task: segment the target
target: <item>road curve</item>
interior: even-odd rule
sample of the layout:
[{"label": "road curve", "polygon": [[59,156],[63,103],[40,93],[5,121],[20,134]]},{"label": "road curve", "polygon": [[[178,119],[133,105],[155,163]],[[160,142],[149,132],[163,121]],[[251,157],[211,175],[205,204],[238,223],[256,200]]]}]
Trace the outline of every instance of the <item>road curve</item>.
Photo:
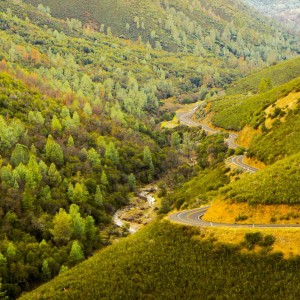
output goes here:
[{"label": "road curve", "polygon": [[[188,225],[206,227],[220,227],[243,228],[300,228],[300,224],[238,224],[220,223],[210,222],[202,220],[203,215],[206,213],[210,206],[199,208],[179,212],[169,215],[169,219],[175,222]],[[194,127],[201,126],[203,130],[209,133],[214,134],[219,132],[218,130],[211,128],[207,125],[201,124],[193,120],[192,117],[200,106],[198,106],[190,111],[180,116],[179,120],[185,125]],[[235,165],[240,168],[249,173],[254,173],[259,170],[248,165],[244,161],[245,155],[229,157],[226,161]],[[228,138],[225,141],[229,147],[234,149],[238,147],[238,146],[235,142],[237,135],[230,133]]]},{"label": "road curve", "polygon": [[[179,119],[181,123],[187,126],[194,127],[196,127],[201,126],[203,130],[210,134],[215,134],[221,131],[219,130],[213,129],[206,125],[195,121],[192,118],[196,111],[201,107],[203,107],[203,104],[197,106],[190,111],[181,115]],[[254,173],[258,171],[258,169],[250,166],[245,163],[244,162],[245,155],[242,155],[238,156],[234,156],[227,159],[226,161],[233,164],[239,168],[249,173]],[[235,149],[239,147],[239,145],[235,143],[235,139],[239,136],[230,132],[228,137],[225,141],[229,148]]]},{"label": "road curve", "polygon": [[187,225],[205,227],[221,227],[242,228],[300,228],[300,224],[238,224],[220,223],[210,222],[202,220],[203,215],[206,213],[210,206],[205,206],[207,207],[198,208],[185,211],[177,212],[169,215],[169,220],[179,223]]},{"label": "road curve", "polygon": [[229,157],[226,161],[233,164],[239,168],[244,170],[245,171],[249,173],[254,173],[258,171],[260,169],[255,168],[250,166],[245,163],[244,164],[245,155],[241,155],[237,156]]}]

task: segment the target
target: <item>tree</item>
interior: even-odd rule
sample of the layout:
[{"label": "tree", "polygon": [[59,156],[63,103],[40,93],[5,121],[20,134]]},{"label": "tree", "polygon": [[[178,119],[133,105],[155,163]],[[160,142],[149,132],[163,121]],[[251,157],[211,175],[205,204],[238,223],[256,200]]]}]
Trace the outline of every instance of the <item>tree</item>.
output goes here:
[{"label": "tree", "polygon": [[146,166],[149,167],[152,165],[153,165],[152,159],[152,155],[151,151],[147,145],[144,149],[143,154],[143,160]]},{"label": "tree", "polygon": [[83,260],[84,259],[84,255],[82,251],[81,247],[78,241],[76,240],[74,241],[73,242],[72,247],[69,255],[69,259],[71,264],[75,264]]},{"label": "tree", "polygon": [[91,163],[93,167],[98,166],[99,166],[101,162],[100,157],[100,156],[94,148],[92,148],[87,151],[87,157],[88,159]]},{"label": "tree", "polygon": [[83,109],[87,116],[91,116],[93,113],[91,106],[89,102],[86,102],[84,106],[84,109]]},{"label": "tree", "polygon": [[129,188],[131,191],[135,191],[136,187],[136,179],[133,173],[131,173],[128,177],[128,182]]},{"label": "tree", "polygon": [[51,163],[51,164],[48,171],[48,177],[51,185],[55,186],[60,184],[62,179],[59,172],[58,171],[55,164],[53,163]]},{"label": "tree", "polygon": [[51,126],[52,131],[59,132],[63,131],[62,130],[62,126],[59,120],[56,116],[55,114],[52,119]]},{"label": "tree", "polygon": [[105,156],[105,157],[110,159],[111,160],[115,163],[118,163],[119,161],[119,155],[118,151],[115,146],[113,142],[110,142],[107,147],[106,149]]},{"label": "tree", "polygon": [[16,248],[12,242],[9,242],[7,247],[6,254],[7,252],[7,256],[9,259],[13,259],[16,255]]},{"label": "tree", "polygon": [[0,268],[3,268],[7,266],[7,260],[5,256],[0,252]]},{"label": "tree", "polygon": [[103,196],[99,185],[97,185],[96,190],[94,197],[94,203],[99,207],[103,205]]},{"label": "tree", "polygon": [[5,296],[7,292],[8,291],[2,291],[2,279],[0,275],[0,299],[6,299],[4,300],[9,299],[7,296]]},{"label": "tree", "polygon": [[11,160],[14,166],[18,166],[20,163],[27,164],[29,160],[29,152],[28,148],[24,145],[18,144],[17,143],[11,155]]},{"label": "tree", "polygon": [[41,174],[39,165],[36,160],[36,157],[33,155],[31,155],[29,161],[27,165],[26,180],[26,185],[29,189],[33,189],[37,187],[37,185],[41,182],[42,178],[42,174]]},{"label": "tree", "polygon": [[178,150],[181,142],[181,138],[178,132],[173,132],[171,136],[171,143],[172,147],[173,147]]},{"label": "tree", "polygon": [[59,273],[60,274],[64,273],[70,269],[66,266],[64,265],[63,264],[60,268]]},{"label": "tree", "polygon": [[46,281],[50,280],[52,276],[51,275],[51,271],[49,267],[47,259],[45,259],[43,260],[42,269],[43,277],[45,281]]},{"label": "tree", "polygon": [[86,201],[88,196],[88,192],[84,183],[81,183],[77,182],[73,190],[73,195],[72,199],[71,199],[73,203],[78,203],[76,204],[85,203]]},{"label": "tree", "polygon": [[258,91],[260,94],[263,93],[264,93],[272,89],[273,87],[272,81],[270,79],[266,79],[262,78],[259,84]]},{"label": "tree", "polygon": [[92,216],[87,216],[86,220],[85,221],[86,227],[85,225],[86,233],[86,237],[88,241],[93,240],[95,238],[96,232],[95,221]]},{"label": "tree", "polygon": [[101,184],[105,186],[109,184],[107,183],[109,183],[105,172],[103,169],[103,172],[102,172],[100,180]]},{"label": "tree", "polygon": [[72,239],[77,239],[82,240],[85,234],[85,221],[81,216],[78,205],[74,204],[73,203],[70,207],[69,212],[72,222]]},{"label": "tree", "polygon": [[72,223],[71,216],[62,208],[60,208],[59,212],[55,215],[52,222],[53,224],[53,229],[50,229],[50,233],[53,235],[53,239],[56,244],[60,246],[63,245],[67,244],[70,240],[72,231]]},{"label": "tree", "polygon": [[74,140],[71,134],[68,139],[67,146],[69,147],[73,147],[74,145]]},{"label": "tree", "polygon": [[58,166],[60,166],[62,165],[64,161],[63,152],[61,146],[52,139],[54,138],[50,135],[49,135],[45,146],[46,156],[50,161],[54,163]]}]

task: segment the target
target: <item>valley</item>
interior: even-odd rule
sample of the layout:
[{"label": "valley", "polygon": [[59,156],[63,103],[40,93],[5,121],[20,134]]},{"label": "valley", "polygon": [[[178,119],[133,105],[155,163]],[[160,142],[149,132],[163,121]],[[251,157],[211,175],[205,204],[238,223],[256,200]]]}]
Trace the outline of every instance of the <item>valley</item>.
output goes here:
[{"label": "valley", "polygon": [[258,2],[225,0],[164,0],[64,1],[9,0],[0,2],[0,299],[281,299],[300,299],[299,281],[300,253],[300,167],[300,38],[292,24],[297,24],[297,1],[264,1]]}]

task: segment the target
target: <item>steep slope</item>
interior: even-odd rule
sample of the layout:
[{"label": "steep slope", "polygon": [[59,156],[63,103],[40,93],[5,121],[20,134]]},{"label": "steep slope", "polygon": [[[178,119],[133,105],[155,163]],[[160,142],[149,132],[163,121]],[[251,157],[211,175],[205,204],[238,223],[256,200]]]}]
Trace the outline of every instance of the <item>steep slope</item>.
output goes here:
[{"label": "steep slope", "polygon": [[269,78],[271,81],[273,86],[276,87],[280,85],[288,82],[300,76],[300,57],[295,57],[297,58],[280,63],[270,67],[267,67],[258,72],[254,72],[254,73],[244,78],[234,82],[231,86],[227,87],[226,91],[226,95],[256,93],[258,92],[260,83],[262,79],[268,80]]},{"label": "steep slope", "polygon": [[95,251],[110,243],[110,237],[124,234],[112,225],[111,216],[118,208],[127,204],[137,185],[149,183],[158,178],[171,166],[178,166],[173,159],[177,151],[169,146],[171,132],[158,132],[155,125],[160,120],[159,102],[166,97],[188,90],[198,91],[198,83],[191,80],[200,74],[195,70],[201,59],[183,54],[173,55],[166,52],[147,49],[141,45],[76,28],[71,30],[63,21],[57,20],[24,5],[9,1],[1,1],[0,60],[0,244],[0,279],[2,287],[13,300],[24,290],[29,290],[88,257]]},{"label": "steep slope", "polygon": [[290,93],[285,97],[281,98],[273,105],[267,108],[263,113],[263,118],[261,121],[260,130],[255,134],[253,139],[250,144],[248,152],[248,156],[252,157],[254,156],[267,164],[271,164],[277,160],[300,152],[300,135],[299,131],[300,127],[300,93],[298,88],[298,92]]},{"label": "steep slope", "polygon": [[299,166],[300,162],[300,151],[298,153],[282,160],[278,161],[264,170],[252,175],[245,175],[240,179],[231,183],[219,191],[219,195],[204,217],[204,220],[215,222],[230,223],[234,223],[239,222],[249,224],[266,224],[270,223],[289,224],[299,224],[300,220],[300,205],[299,182],[300,170]]},{"label": "steep slope", "polygon": [[[238,247],[213,242],[204,231],[163,222],[156,222],[135,235],[112,246],[99,253],[89,260],[34,291],[19,299],[72,299],[76,298],[101,299],[107,298],[116,299],[208,299],[226,296],[231,299],[268,299],[272,294],[272,299],[296,299],[300,294],[298,282],[300,262],[298,257],[290,260],[283,260],[279,254],[241,254]],[[271,242],[262,247],[266,253]],[[256,243],[254,240],[253,246],[246,243],[247,247],[253,248]],[[252,242],[251,237],[257,237],[250,234],[248,238]]]},{"label": "steep slope", "polygon": [[[52,0],[46,0],[38,8],[43,11],[49,11],[44,7],[49,7],[54,16],[64,18],[75,18],[103,32],[117,36],[143,41],[158,49],[162,47],[170,51],[180,50],[186,52],[193,53],[198,56],[207,57],[212,55],[223,58],[227,62],[233,63],[244,71],[249,72],[259,65],[272,63],[278,59],[285,59],[293,53],[300,51],[297,42],[293,37],[276,26],[240,2],[229,0],[225,2],[220,0],[215,1],[146,1],[128,0],[100,1],[89,1],[87,5],[81,1],[75,0],[62,1]],[[37,0],[27,0],[27,2],[37,6],[41,3]]]},{"label": "steep slope", "polygon": [[265,114],[264,109],[273,104],[278,100],[293,92],[299,91],[300,81],[300,77],[287,83],[272,89],[266,88],[268,90],[254,95],[234,95],[221,98],[212,102],[211,109],[213,112],[212,120],[213,124],[226,129],[238,131],[242,129],[245,125],[250,124],[256,128],[263,122],[265,121]]}]

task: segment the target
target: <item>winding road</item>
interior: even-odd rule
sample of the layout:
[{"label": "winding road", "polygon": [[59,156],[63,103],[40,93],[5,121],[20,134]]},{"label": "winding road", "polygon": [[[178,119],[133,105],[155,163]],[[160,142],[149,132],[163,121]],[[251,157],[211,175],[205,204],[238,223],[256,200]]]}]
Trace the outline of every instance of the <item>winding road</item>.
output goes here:
[{"label": "winding road", "polygon": [[[204,104],[200,104],[194,108],[190,111],[181,115],[179,119],[181,123],[191,127],[197,127],[201,126],[201,128],[205,131],[210,134],[215,134],[220,132],[220,130],[215,129],[208,126],[195,121],[192,118],[195,113],[199,108],[204,106]],[[241,155],[237,156],[234,156],[227,159],[227,162],[234,164],[234,165],[243,170],[249,173],[254,173],[258,171],[258,169],[248,165],[244,163],[245,155]],[[229,136],[225,141],[229,148],[235,149],[239,147],[239,145],[235,143],[235,141],[238,136],[238,135],[229,132]]]},{"label": "winding road", "polygon": [[202,220],[202,216],[206,213],[210,206],[205,206],[207,207],[198,208],[190,210],[178,212],[169,215],[169,219],[172,221],[188,225],[206,227],[221,227],[242,228],[300,228],[300,224],[238,224],[220,223],[210,222]]},{"label": "winding road", "polygon": [[[169,219],[175,222],[188,225],[206,227],[220,227],[243,228],[300,228],[300,224],[240,224],[218,223],[210,222],[202,220],[203,216],[211,206],[207,206],[199,208],[178,212],[169,215]],[[194,127],[201,126],[203,130],[211,134],[219,133],[219,131],[208,126],[197,122],[191,119],[195,113],[198,108],[203,107],[203,103],[202,105],[196,107],[190,111],[180,116],[179,120],[185,125]],[[231,163],[235,165],[239,168],[249,173],[254,173],[259,170],[245,163],[244,162],[245,155],[240,155],[238,156],[233,156],[227,159],[227,162]],[[228,147],[234,149],[238,147],[234,140],[239,136],[235,134],[230,133],[228,137],[225,142],[227,143]]]}]

